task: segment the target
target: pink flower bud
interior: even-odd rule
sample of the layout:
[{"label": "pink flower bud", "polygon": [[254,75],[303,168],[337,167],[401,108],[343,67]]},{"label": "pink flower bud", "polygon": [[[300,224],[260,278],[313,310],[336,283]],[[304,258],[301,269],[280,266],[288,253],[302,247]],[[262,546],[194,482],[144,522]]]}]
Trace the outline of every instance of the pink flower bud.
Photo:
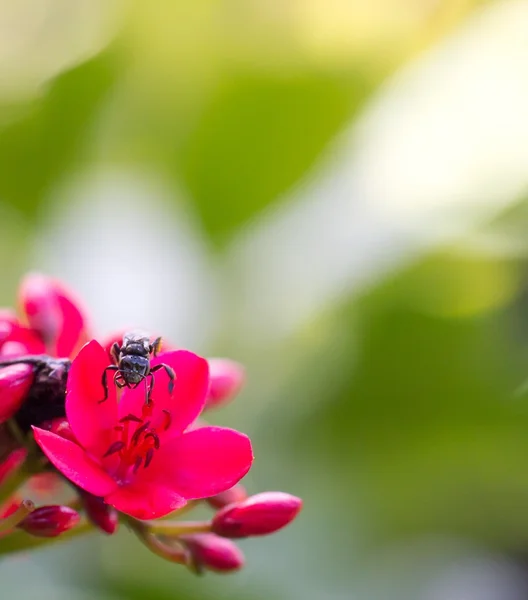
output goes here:
[{"label": "pink flower bud", "polygon": [[18,364],[0,368],[0,423],[4,422],[10,418],[17,412],[28,393],[34,378],[33,366],[25,364]]},{"label": "pink flower bud", "polygon": [[294,496],[280,492],[266,492],[249,497],[240,503],[228,505],[216,514],[212,522],[212,532],[225,537],[236,538],[271,534],[286,526],[295,518],[302,506],[302,500]]},{"label": "pink flower bud", "polygon": [[0,465],[0,486],[15,472],[21,467],[25,460],[27,456],[28,452],[25,448],[19,448],[12,451],[7,457]]},{"label": "pink flower bud", "polygon": [[208,358],[210,379],[210,384],[206,406],[208,409],[217,407],[225,404],[234,398],[243,386],[245,379],[245,370],[242,365],[229,359],[219,358]]},{"label": "pink flower bud", "polygon": [[86,492],[82,492],[81,495],[83,506],[87,516],[93,524],[104,532],[111,535],[116,532],[119,524],[119,516],[117,510],[105,502],[104,499],[93,495]]},{"label": "pink flower bud", "polygon": [[207,498],[207,502],[214,508],[220,509],[230,504],[242,502],[244,500],[248,497],[246,490],[241,484],[236,484],[235,486],[223,492],[209,498]]},{"label": "pink flower bud", "polygon": [[228,572],[240,569],[244,564],[244,556],[239,548],[231,541],[210,533],[200,533],[180,536],[181,541],[189,551],[193,567],[199,572],[206,569],[218,572]]},{"label": "pink flower bud", "polygon": [[17,527],[34,536],[41,537],[55,537],[69,530],[78,524],[80,517],[76,511],[66,506],[55,505],[39,507],[28,515]]}]

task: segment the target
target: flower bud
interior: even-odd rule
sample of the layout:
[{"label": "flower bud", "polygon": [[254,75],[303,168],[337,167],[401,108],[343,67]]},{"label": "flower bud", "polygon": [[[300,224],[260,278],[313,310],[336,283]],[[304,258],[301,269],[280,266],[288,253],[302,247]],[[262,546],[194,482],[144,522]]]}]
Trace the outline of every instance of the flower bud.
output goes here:
[{"label": "flower bud", "polygon": [[78,524],[80,517],[76,511],[66,506],[52,505],[38,508],[28,515],[17,527],[34,536],[41,537],[55,537],[69,530]]},{"label": "flower bud", "polygon": [[71,355],[77,347],[86,341],[85,328],[85,320],[79,306],[79,302],[65,286],[54,279],[41,274],[30,274],[22,281],[19,292],[19,302],[30,326],[42,339],[46,345],[49,353],[59,357],[65,357]]},{"label": "flower bud", "polygon": [[119,524],[119,518],[117,510],[105,502],[103,498],[95,496],[86,492],[81,492],[81,497],[84,509],[89,520],[97,527],[104,532],[111,535],[116,532]]},{"label": "flower bud", "polygon": [[229,359],[217,358],[208,359],[210,376],[210,382],[206,408],[214,408],[225,404],[231,400],[237,395],[244,383],[245,379],[245,370],[242,365]]},{"label": "flower bud", "polygon": [[39,473],[32,476],[27,483],[28,489],[32,495],[36,495],[40,498],[50,498],[56,496],[61,490],[64,484],[64,481],[60,475],[56,472],[42,472],[44,473]]},{"label": "flower bud", "polygon": [[24,448],[17,448],[10,453],[7,457],[0,465],[0,486],[9,479],[11,475],[15,473],[23,464],[29,452]]},{"label": "flower bud", "polygon": [[180,536],[179,540],[183,543],[188,550],[191,556],[192,565],[196,571],[200,572],[204,569],[220,572],[228,572],[240,569],[244,564],[244,556],[239,548],[231,541],[210,533],[199,533]]},{"label": "flower bud", "polygon": [[0,368],[0,423],[4,422],[12,417],[20,407],[30,390],[34,377],[33,366],[25,364],[16,364]]},{"label": "flower bud", "polygon": [[241,484],[236,484],[235,486],[223,492],[209,498],[207,498],[207,502],[214,508],[220,509],[230,504],[242,502],[244,500],[248,497],[246,490]]},{"label": "flower bud", "polygon": [[216,514],[212,521],[212,532],[225,537],[236,538],[271,534],[286,526],[295,518],[302,506],[302,500],[294,496],[280,492],[266,492],[249,497],[244,501],[226,506]]}]

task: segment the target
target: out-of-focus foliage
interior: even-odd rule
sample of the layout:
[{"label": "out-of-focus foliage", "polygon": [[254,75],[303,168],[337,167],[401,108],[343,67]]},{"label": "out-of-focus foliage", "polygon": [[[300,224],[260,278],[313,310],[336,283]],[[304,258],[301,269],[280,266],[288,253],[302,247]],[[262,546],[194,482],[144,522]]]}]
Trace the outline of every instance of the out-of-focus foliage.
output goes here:
[{"label": "out-of-focus foliage", "polygon": [[528,385],[528,305],[526,298],[528,131],[525,109],[528,101],[528,10],[524,0],[360,2],[167,1],[14,3],[9,0],[0,10],[0,64],[0,230],[1,301],[10,303],[18,276],[26,269],[42,268],[64,278],[87,299],[98,334],[130,325],[150,327],[204,355],[231,356],[247,365],[248,387],[236,402],[213,416],[217,421],[247,431],[255,442],[256,465],[245,482],[251,492],[280,488],[306,499],[300,519],[276,536],[242,542],[249,566],[237,576],[196,578],[148,553],[125,531],[110,539],[98,537],[1,565],[2,588],[22,599],[34,597],[28,571],[38,572],[40,597],[59,598],[228,598],[443,599],[455,597],[515,600],[528,594],[525,556],[528,549]]}]

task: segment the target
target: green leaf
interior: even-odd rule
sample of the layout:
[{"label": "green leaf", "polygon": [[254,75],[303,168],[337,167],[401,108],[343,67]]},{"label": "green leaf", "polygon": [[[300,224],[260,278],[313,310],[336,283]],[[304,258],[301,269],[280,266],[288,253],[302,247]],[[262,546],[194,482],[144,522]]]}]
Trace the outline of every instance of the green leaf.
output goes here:
[{"label": "green leaf", "polygon": [[228,78],[219,86],[192,132],[183,149],[183,177],[193,197],[206,229],[215,241],[222,242],[236,229],[293,185],[314,163],[326,145],[335,135],[365,97],[370,89],[361,78],[346,80],[338,76],[315,72],[292,74],[237,73]]},{"label": "green leaf", "polygon": [[62,74],[52,81],[46,94],[25,107],[24,116],[0,129],[0,195],[4,202],[13,205],[28,216],[35,216],[42,200],[53,185],[78,163],[87,147],[94,123],[100,108],[116,78],[115,59],[110,53],[104,53]]}]

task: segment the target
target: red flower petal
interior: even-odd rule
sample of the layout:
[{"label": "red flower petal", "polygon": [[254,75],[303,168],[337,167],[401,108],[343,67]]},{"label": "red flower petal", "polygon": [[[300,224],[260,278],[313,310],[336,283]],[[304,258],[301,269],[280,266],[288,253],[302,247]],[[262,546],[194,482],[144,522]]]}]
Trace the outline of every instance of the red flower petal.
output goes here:
[{"label": "red flower petal", "polygon": [[[208,365],[206,360],[188,351],[180,350],[161,354],[152,360],[152,366],[164,363],[171,367],[176,374],[173,392],[169,394],[169,377],[163,368],[154,373],[155,383],[152,395],[154,407],[153,421],[163,418],[163,411],[169,411],[171,418],[170,429],[164,434],[165,438],[180,434],[191,423],[198,417],[204,406],[209,384]],[[144,386],[141,385],[134,389],[125,389],[121,398],[119,409],[120,416],[125,416],[129,414],[141,415],[146,396]]]},{"label": "red flower petal", "polygon": [[182,507],[186,504],[186,500],[172,490],[162,485],[153,484],[141,484],[134,482],[133,484],[122,487],[105,497],[105,501],[110,505],[122,512],[142,520],[160,518]]},{"label": "red flower petal", "polygon": [[31,329],[14,322],[11,325],[9,333],[4,339],[1,348],[0,355],[5,357],[10,356],[12,357],[29,354],[42,354],[46,352],[45,344],[39,336]]},{"label": "red flower petal", "polygon": [[15,314],[11,311],[7,309],[0,309],[0,346],[9,337],[12,331],[14,326],[18,326],[18,320]]},{"label": "red flower petal", "polygon": [[87,339],[85,319],[78,300],[74,298],[73,293],[57,280],[41,274],[30,274],[22,281],[19,292],[20,303],[30,325],[42,338],[48,347],[48,352],[59,357],[68,357],[73,355]]},{"label": "red flower petal", "polygon": [[84,346],[72,363],[68,377],[66,403],[66,414],[72,430],[80,444],[96,456],[102,456],[107,450],[114,439],[116,434],[114,427],[117,423],[118,413],[116,397],[116,390],[113,380],[113,372],[108,372],[108,397],[106,401],[100,402],[104,397],[105,392],[102,384],[103,371],[108,365],[108,359],[105,351],[97,341],[93,340]]},{"label": "red flower petal", "polygon": [[98,496],[104,496],[109,494],[117,488],[117,484],[84,450],[74,443],[45,430],[33,426],[34,438],[44,453],[51,462],[62,474],[84,490]]},{"label": "red flower petal", "polygon": [[152,463],[148,468],[139,470],[136,477],[136,483],[153,482],[168,486],[186,499],[196,499],[210,497],[231,488],[247,473],[251,466],[253,459],[251,444],[249,438],[243,434],[231,429],[216,427],[202,427],[162,443],[160,450],[156,452]]},{"label": "red flower petal", "polygon": [[33,367],[26,364],[17,364],[9,366],[0,369],[0,424],[9,419],[17,412],[27,395],[34,380]]}]

